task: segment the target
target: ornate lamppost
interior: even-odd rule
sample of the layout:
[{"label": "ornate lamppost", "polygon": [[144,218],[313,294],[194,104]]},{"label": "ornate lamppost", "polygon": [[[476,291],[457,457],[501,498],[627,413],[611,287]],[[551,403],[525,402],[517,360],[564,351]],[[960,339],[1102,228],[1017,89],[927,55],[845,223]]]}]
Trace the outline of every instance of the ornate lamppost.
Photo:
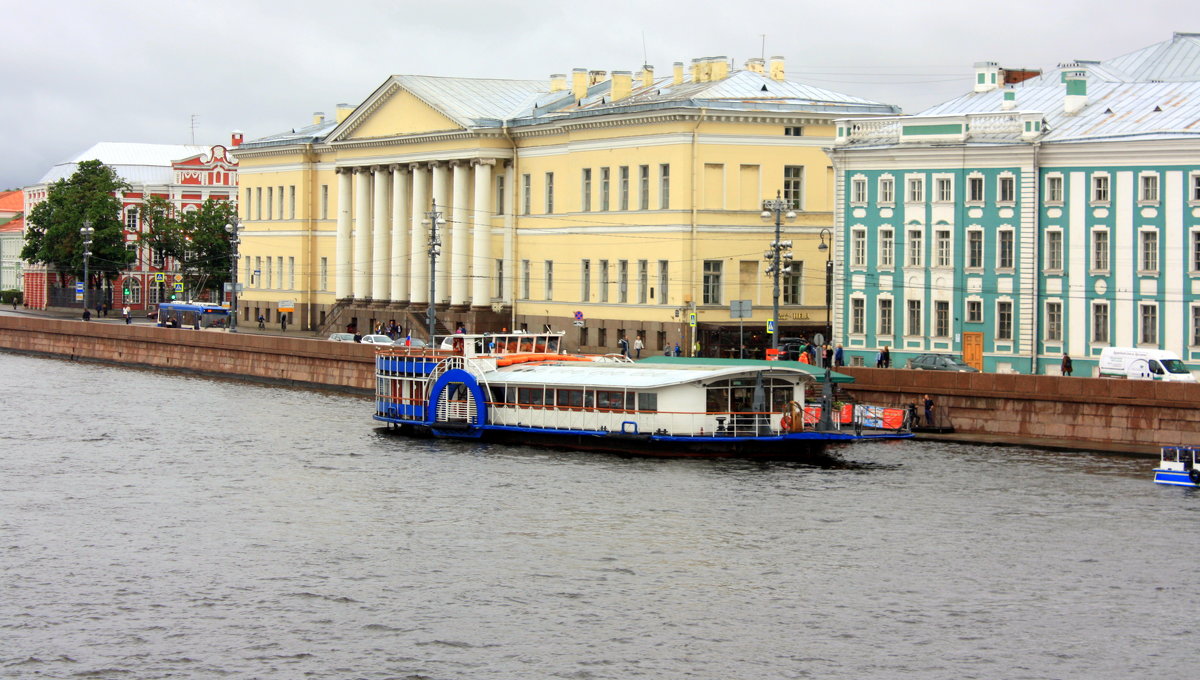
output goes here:
[{"label": "ornate lamppost", "polygon": [[83,225],[80,230],[83,253],[83,307],[85,315],[89,307],[88,293],[89,283],[89,261],[91,253],[90,249],[95,231],[91,224],[91,220],[84,220]]},{"label": "ornate lamppost", "polygon": [[440,251],[441,244],[439,232],[439,226],[446,224],[441,212],[437,210],[436,201],[431,204],[431,210],[426,213],[426,218],[422,223],[429,226],[430,231],[428,244],[429,264],[429,299],[427,313],[427,322],[430,347],[434,346],[434,337],[436,326],[436,261]]},{"label": "ornate lamppost", "polygon": [[781,198],[781,193],[777,192],[777,198],[764,200],[762,204],[763,210],[761,216],[763,220],[769,222],[773,219],[775,228],[775,240],[770,244],[771,250],[764,255],[764,259],[771,262],[764,273],[773,277],[773,316],[774,330],[771,341],[772,349],[778,350],[780,330],[779,308],[780,300],[780,275],[791,273],[790,265],[793,257],[791,251],[792,241],[781,241],[781,228],[784,221],[790,222],[796,219],[796,212],[790,209],[790,202]]},{"label": "ornate lamppost", "polygon": [[239,233],[242,228],[239,223],[238,218],[235,214],[225,226],[225,230],[230,234],[230,242],[231,254],[230,267],[231,295],[229,332],[233,333],[237,332],[237,318],[239,309],[237,301],[238,285],[237,277],[239,258],[238,252],[240,241]]},{"label": "ornate lamppost", "polygon": [[[827,319],[829,333],[828,344],[833,345],[832,320],[831,312],[832,304],[832,281],[833,267],[831,258],[833,241],[833,232],[827,228],[822,228],[820,234],[820,243],[817,249],[826,253],[827,257],[825,271],[825,291]],[[824,367],[821,402],[821,416],[817,426],[817,430],[826,431],[834,429],[832,418],[832,406],[833,402],[830,361],[822,347],[820,353]]]}]

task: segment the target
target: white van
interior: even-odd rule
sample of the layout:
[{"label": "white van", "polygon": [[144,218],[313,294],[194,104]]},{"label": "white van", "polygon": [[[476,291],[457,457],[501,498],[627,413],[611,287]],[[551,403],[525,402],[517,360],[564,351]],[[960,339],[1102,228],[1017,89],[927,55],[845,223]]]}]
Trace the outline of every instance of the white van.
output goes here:
[{"label": "white van", "polygon": [[1099,363],[1099,376],[1104,377],[1190,382],[1197,382],[1196,378],[1185,366],[1181,360],[1175,353],[1166,350],[1114,347],[1107,347],[1102,350]]}]

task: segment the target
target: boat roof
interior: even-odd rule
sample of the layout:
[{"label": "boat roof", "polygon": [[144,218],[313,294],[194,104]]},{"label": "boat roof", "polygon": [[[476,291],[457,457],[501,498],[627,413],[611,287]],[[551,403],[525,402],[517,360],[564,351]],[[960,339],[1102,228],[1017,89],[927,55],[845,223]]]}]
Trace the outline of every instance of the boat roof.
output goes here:
[{"label": "boat roof", "polygon": [[672,364],[645,361],[633,363],[583,362],[570,361],[537,363],[513,365],[496,369],[485,374],[486,380],[511,384],[548,385],[567,387],[600,387],[646,389],[741,376],[752,377],[759,371],[777,376],[782,374],[803,380],[812,378],[811,374],[792,365],[775,362],[759,362],[763,366],[729,365],[701,365],[683,362]]},{"label": "boat roof", "polygon": [[[671,357],[655,355],[639,360],[637,364],[687,364],[697,366],[739,366],[746,370],[751,370],[755,367],[795,369],[808,375],[818,381],[823,379],[825,369],[800,362],[790,361],[773,361],[749,359],[692,357]],[[831,382],[838,383],[854,383],[854,378],[848,375],[831,371]]]}]

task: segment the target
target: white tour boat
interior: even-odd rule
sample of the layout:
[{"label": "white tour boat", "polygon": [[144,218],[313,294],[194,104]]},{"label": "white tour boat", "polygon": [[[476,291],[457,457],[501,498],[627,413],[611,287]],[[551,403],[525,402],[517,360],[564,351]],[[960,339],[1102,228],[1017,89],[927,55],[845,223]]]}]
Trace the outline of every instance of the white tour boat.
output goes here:
[{"label": "white tour boat", "polygon": [[1200,447],[1172,446],[1162,446],[1161,451],[1161,460],[1159,466],[1154,469],[1154,482],[1161,484],[1196,487],[1200,487]]},{"label": "white tour boat", "polygon": [[[405,434],[495,441],[647,455],[803,459],[823,456],[828,443],[911,437],[901,409],[846,404],[835,409],[828,389],[818,404],[805,404],[805,388],[818,380],[819,371],[798,362],[719,360],[654,357],[635,362],[622,355],[575,355],[565,353],[562,333],[505,333],[448,335],[436,348],[382,347],[376,357],[376,420],[387,422]],[[847,376],[824,372],[839,383],[852,380]],[[826,417],[819,403],[828,404]]]}]

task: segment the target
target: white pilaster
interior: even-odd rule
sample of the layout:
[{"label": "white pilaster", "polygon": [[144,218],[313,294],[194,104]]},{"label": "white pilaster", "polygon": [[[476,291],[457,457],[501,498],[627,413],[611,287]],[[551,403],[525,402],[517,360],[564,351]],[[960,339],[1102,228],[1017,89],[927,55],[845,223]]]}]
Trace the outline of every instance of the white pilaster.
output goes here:
[{"label": "white pilaster", "polygon": [[473,307],[487,307],[490,303],[489,287],[492,268],[491,239],[491,209],[494,205],[492,169],[495,163],[495,159],[479,159],[474,162],[474,202],[472,215],[473,231],[473,239],[471,263],[471,276],[472,286],[471,303]]},{"label": "white pilaster", "polygon": [[392,207],[391,268],[391,301],[407,301],[409,297],[409,218],[408,207],[411,196],[407,168],[400,165],[392,165]]},{"label": "white pilaster", "polygon": [[514,161],[507,161],[504,168],[505,205],[503,247],[504,272],[503,285],[503,296],[504,302],[510,305],[515,305],[514,283],[517,275],[515,257],[515,238],[516,206],[514,202],[516,195],[516,173]]},{"label": "white pilaster", "polygon": [[[335,250],[335,298],[342,299],[349,297],[352,291],[351,229],[352,184],[353,180],[352,168],[338,168],[336,172],[338,177],[337,232]],[[249,202],[247,202],[247,213],[249,213]]]},{"label": "white pilaster", "polygon": [[[450,172],[449,167],[445,162],[432,163],[432,195],[438,212],[442,213],[442,219],[449,219]],[[449,244],[443,232],[441,235],[442,247],[436,267],[436,287],[434,303],[439,303],[449,298],[449,267],[447,267]]]},{"label": "white pilaster", "polygon": [[428,258],[428,239],[427,231],[421,223],[430,205],[429,193],[430,173],[427,166],[420,164],[411,164],[412,177],[411,228],[410,233],[411,239],[410,300],[412,304],[428,304],[428,279],[429,275]]},{"label": "white pilaster", "polygon": [[370,167],[360,167],[355,169],[356,179],[355,183],[354,248],[354,261],[353,266],[354,276],[353,285],[354,297],[361,300],[370,297],[371,257],[372,240],[371,236]]},{"label": "white pilaster", "polygon": [[389,210],[388,203],[391,191],[390,183],[391,179],[388,166],[373,166],[374,184],[373,198],[374,202],[373,223],[373,247],[371,297],[376,300],[387,300],[390,292],[389,280],[390,276],[389,240],[390,234],[388,226]]},{"label": "white pilaster", "polygon": [[453,204],[450,217],[450,229],[451,255],[449,266],[451,293],[450,297],[452,305],[460,306],[468,304],[469,286],[468,233],[472,222],[468,194],[468,190],[470,166],[466,160],[451,161],[453,172]]}]

